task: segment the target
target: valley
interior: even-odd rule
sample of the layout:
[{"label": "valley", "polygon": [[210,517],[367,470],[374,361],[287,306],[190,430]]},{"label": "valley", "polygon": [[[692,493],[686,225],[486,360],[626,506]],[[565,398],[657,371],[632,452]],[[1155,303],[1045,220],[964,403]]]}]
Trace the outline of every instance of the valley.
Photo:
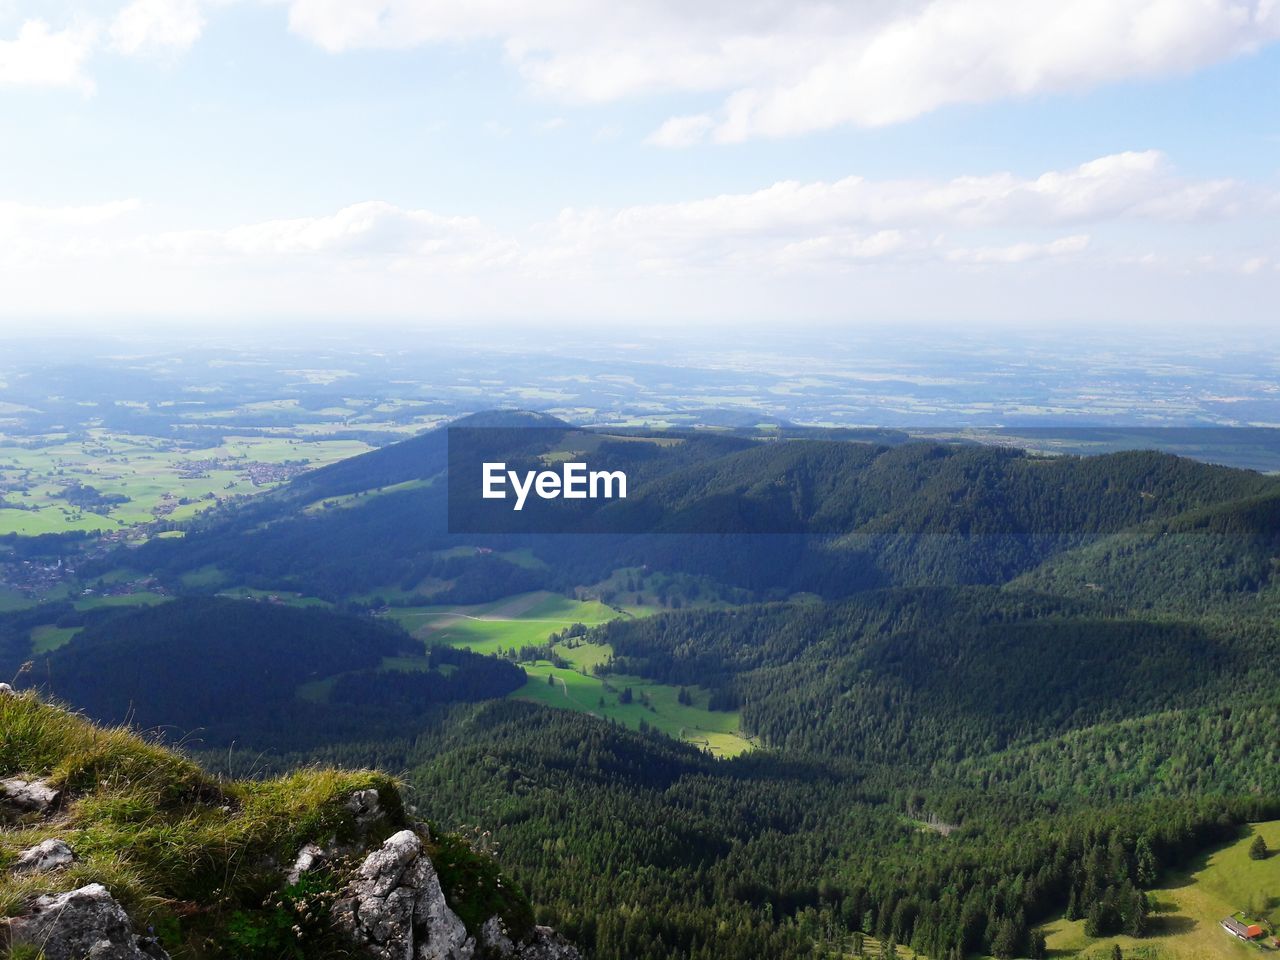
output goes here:
[{"label": "valley", "polygon": [[[589,636],[567,637],[561,635],[578,625],[592,628],[616,619],[652,615],[662,610],[655,606],[610,607],[597,601],[581,602],[541,592],[474,606],[444,609],[406,607],[394,609],[388,614],[429,645],[437,643],[514,659],[529,675],[528,683],[508,696],[615,721],[634,729],[652,728],[721,756],[732,756],[752,748],[752,741],[741,733],[738,712],[708,710],[709,692],[697,687],[675,687],[624,674],[597,675],[593,669],[608,663],[614,655],[609,645],[590,641]],[[553,655],[554,659],[541,657],[543,652]]]}]

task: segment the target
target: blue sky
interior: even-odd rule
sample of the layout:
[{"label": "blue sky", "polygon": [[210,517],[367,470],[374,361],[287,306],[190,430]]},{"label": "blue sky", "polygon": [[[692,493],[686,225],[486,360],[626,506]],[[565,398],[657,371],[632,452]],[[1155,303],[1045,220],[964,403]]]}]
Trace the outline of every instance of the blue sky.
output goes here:
[{"label": "blue sky", "polygon": [[1265,330],[1280,290],[1280,10],[1268,0],[908,0],[839,6],[803,0],[754,4],[641,0],[623,7],[598,0],[496,0],[450,5],[414,0],[0,0],[0,321],[171,318],[195,324],[219,318],[322,317],[447,323],[909,323],[1004,327],[1223,325]]}]

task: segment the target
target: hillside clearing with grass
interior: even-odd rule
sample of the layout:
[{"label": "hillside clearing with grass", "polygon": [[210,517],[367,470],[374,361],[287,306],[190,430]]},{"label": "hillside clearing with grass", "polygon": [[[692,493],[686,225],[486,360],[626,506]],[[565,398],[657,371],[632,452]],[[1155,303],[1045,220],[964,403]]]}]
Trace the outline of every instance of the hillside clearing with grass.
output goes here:
[{"label": "hillside clearing with grass", "polygon": [[[611,660],[614,652],[607,646],[575,638],[552,645],[559,662],[536,657],[519,659],[530,680],[510,697],[610,719],[636,730],[648,726],[722,756],[733,756],[753,748],[753,741],[742,733],[738,712],[708,710],[709,692],[693,687],[684,690],[637,677],[594,674],[594,668]],[[428,644],[444,644],[484,654],[518,656],[523,648],[545,647],[552,634],[561,633],[576,624],[592,627],[614,619],[654,613],[658,608],[630,608],[625,612],[596,600],[579,601],[541,590],[474,606],[393,608],[387,615]]]},{"label": "hillside clearing with grass", "polygon": [[[1141,938],[1120,936],[1092,939],[1083,934],[1084,922],[1060,919],[1044,927],[1051,957],[1111,958],[1111,944],[1119,944],[1125,957],[1146,960],[1243,960],[1280,954],[1270,943],[1280,921],[1280,852],[1280,820],[1249,825],[1235,843],[1198,858],[1189,869],[1165,880],[1160,887],[1148,892],[1152,907],[1149,933]],[[1243,915],[1251,922],[1260,921],[1274,932],[1255,943],[1245,943],[1228,934],[1219,924],[1223,918]],[[1256,837],[1261,835],[1272,853],[1264,860],[1251,860],[1248,850]]]}]

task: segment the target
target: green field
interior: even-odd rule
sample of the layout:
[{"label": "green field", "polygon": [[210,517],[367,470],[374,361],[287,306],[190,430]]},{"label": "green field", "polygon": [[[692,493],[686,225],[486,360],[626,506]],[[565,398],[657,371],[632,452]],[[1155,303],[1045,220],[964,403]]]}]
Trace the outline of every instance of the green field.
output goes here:
[{"label": "green field", "polygon": [[495,654],[523,646],[544,644],[550,634],[579,623],[589,626],[601,624],[620,615],[618,611],[597,601],[578,602],[544,590],[505,598],[485,604],[466,606],[427,606],[394,608],[387,614],[415,636],[431,642],[466,647],[480,653]]},{"label": "green field", "polygon": [[139,591],[133,593],[105,596],[87,596],[76,600],[74,604],[77,610],[83,611],[102,608],[150,605],[166,602],[172,598],[165,595],[149,591]]},{"label": "green field", "polygon": [[[1229,935],[1219,924],[1224,917],[1249,912],[1251,900],[1259,916],[1249,916],[1270,923],[1274,932],[1280,922],[1280,825],[1280,820],[1249,826],[1235,843],[1199,858],[1189,869],[1168,879],[1161,888],[1149,892],[1153,905],[1150,934],[1140,939],[1121,936],[1092,940],[1083,934],[1083,921],[1058,920],[1044,927],[1051,956],[1110,959],[1111,944],[1120,944],[1126,958],[1149,960],[1245,960],[1250,957],[1280,956],[1280,951],[1263,944],[1247,944]],[[1264,861],[1250,860],[1247,850],[1257,834],[1262,834],[1272,854]]]},{"label": "green field", "polygon": [[[530,679],[513,697],[608,718],[635,729],[645,725],[704,748],[719,756],[731,756],[752,748],[752,742],[741,734],[739,713],[708,711],[709,692],[691,687],[688,691],[692,703],[679,703],[679,689],[630,676],[598,677],[590,673],[594,666],[612,657],[612,651],[604,645],[573,641],[557,644],[553,650],[571,666],[558,668],[546,660],[522,663]],[[625,615],[644,615],[655,610],[642,608],[623,613],[598,601],[580,601],[541,591],[468,607],[419,607],[392,609],[388,615],[425,642],[447,644],[494,656],[526,646],[544,646],[550,635],[576,623],[592,626]],[[631,689],[631,703],[620,702],[627,687]]]},{"label": "green field", "polygon": [[36,655],[50,652],[59,648],[67,643],[79,632],[80,628],[76,627],[62,628],[50,624],[38,626],[31,630],[31,652]]},{"label": "green field", "polygon": [[[217,447],[199,448],[162,438],[117,434],[96,428],[84,434],[48,436],[19,443],[0,434],[0,501],[10,506],[0,506],[0,534],[15,533],[26,535],[77,530],[102,531],[122,530],[159,519],[173,521],[184,520],[228,497],[259,492],[277,485],[285,471],[316,467],[368,451],[371,447],[359,441],[260,436],[228,437]],[[64,498],[67,487],[76,482],[89,486],[103,495],[126,497],[127,501],[98,507],[78,506]]]},{"label": "green field", "polygon": [[20,592],[10,588],[0,587],[0,613],[21,609],[34,605],[36,601],[28,599]]},{"label": "green field", "polygon": [[189,589],[202,589],[219,587],[229,579],[226,574],[215,565],[210,564],[182,574],[180,578],[183,587]]},{"label": "green field", "polygon": [[[572,660],[573,668],[556,668],[548,660],[523,664],[530,680],[511,696],[556,707],[571,709],[616,721],[636,730],[644,725],[704,748],[717,756],[733,756],[751,749],[754,744],[740,732],[740,715],[736,712],[720,712],[707,710],[708,692],[697,688],[687,688],[693,702],[689,705],[678,703],[679,689],[634,676],[612,675],[602,678],[582,674],[579,662]],[[562,655],[594,650],[610,655],[607,647],[587,645],[572,652],[558,646],[555,651]],[[632,699],[628,704],[621,703],[622,691],[631,689]]]},{"label": "green field", "polygon": [[298,607],[333,607],[330,601],[289,591],[271,591],[245,587],[235,587],[230,589],[218,592],[218,596],[239,599],[267,600]]}]

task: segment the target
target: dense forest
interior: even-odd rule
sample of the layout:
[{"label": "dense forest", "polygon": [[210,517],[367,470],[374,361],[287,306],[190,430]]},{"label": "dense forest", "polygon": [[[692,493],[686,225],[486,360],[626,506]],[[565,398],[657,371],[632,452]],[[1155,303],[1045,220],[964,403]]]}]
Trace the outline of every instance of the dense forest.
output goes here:
[{"label": "dense forest", "polygon": [[[1280,815],[1280,786],[1272,776],[1264,796],[1237,797],[1234,790],[1100,803],[1097,797],[1049,798],[992,783],[977,791],[964,783],[981,764],[923,770],[909,765],[852,765],[765,751],[719,762],[659,734],[633,732],[581,715],[510,703],[463,708],[416,737],[372,743],[331,744],[318,751],[272,757],[282,767],[314,757],[341,763],[368,762],[406,771],[420,809],[444,826],[492,830],[502,860],[536,896],[539,918],[566,930],[601,958],[800,957],[852,930],[909,945],[933,958],[984,951],[1003,957],[1034,955],[1035,926],[1066,909],[1090,921],[1099,934],[1139,930],[1146,915],[1140,894],[1193,853],[1235,835],[1238,823]],[[1130,772],[1084,758],[1073,769],[1080,778],[1123,784]],[[921,826],[928,813],[955,826],[947,835]],[[1167,739],[1150,745],[1148,757],[1178,744]]]},{"label": "dense forest", "polygon": [[618,620],[597,629],[592,637],[610,645],[616,658],[601,670],[646,676],[667,683],[711,687],[715,704],[741,708],[744,727],[775,747],[866,761],[928,763],[986,753],[1093,724],[1179,708],[1262,697],[1276,686],[1266,672],[1249,669],[1275,649],[1275,627],[1265,617],[1228,623],[1132,616],[1098,601],[1063,599],[991,588],[934,588],[871,592],[840,604],[778,604],[724,611],[688,611],[639,620]]},{"label": "dense forest", "polygon": [[[20,679],[80,708],[99,721],[168,727],[178,738],[195,733],[203,743],[282,743],[289,737],[312,744],[359,731],[396,731],[439,704],[500,698],[525,683],[524,671],[509,662],[460,650],[434,649],[424,657],[421,645],[393,625],[367,618],[255,601],[193,597],[139,610],[102,611],[91,617],[66,616],[59,622],[88,621],[66,645],[30,661]],[[8,615],[9,623],[24,624],[23,616]],[[393,658],[394,667],[383,669],[385,658]]]}]

